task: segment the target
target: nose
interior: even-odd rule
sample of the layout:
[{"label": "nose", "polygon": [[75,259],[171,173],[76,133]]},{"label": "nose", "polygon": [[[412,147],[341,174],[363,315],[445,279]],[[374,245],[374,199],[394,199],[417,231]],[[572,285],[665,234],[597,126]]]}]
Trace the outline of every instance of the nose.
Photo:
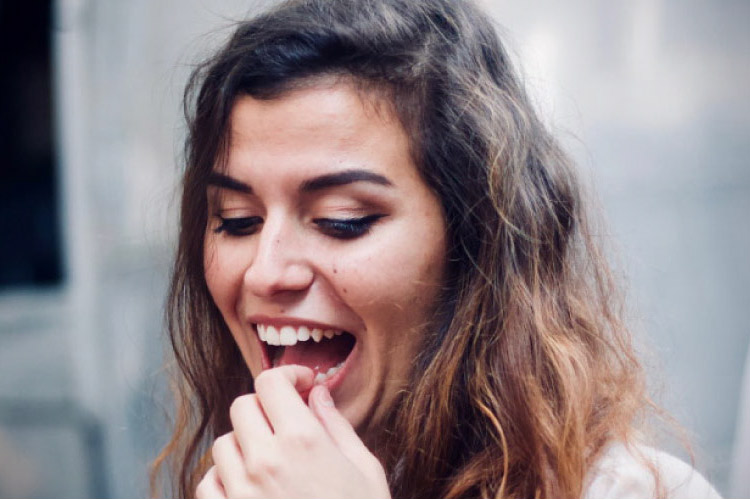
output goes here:
[{"label": "nose", "polygon": [[314,272],[307,259],[307,249],[301,240],[297,230],[290,224],[280,221],[267,220],[260,231],[256,236],[257,245],[254,257],[244,275],[244,285],[249,291],[257,296],[267,298],[286,292],[300,292],[310,287],[314,278]]}]

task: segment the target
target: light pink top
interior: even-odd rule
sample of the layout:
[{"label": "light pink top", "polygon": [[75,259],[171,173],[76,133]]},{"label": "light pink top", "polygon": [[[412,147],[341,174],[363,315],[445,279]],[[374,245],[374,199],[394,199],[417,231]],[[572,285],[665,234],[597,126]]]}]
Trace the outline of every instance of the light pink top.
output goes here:
[{"label": "light pink top", "polygon": [[656,485],[653,473],[643,459],[653,464],[659,474],[661,487],[667,498],[720,498],[719,494],[701,474],[688,464],[664,452],[645,446],[634,446],[630,449],[621,444],[611,444],[588,475],[588,485],[585,491],[585,498],[653,498],[657,496]]}]

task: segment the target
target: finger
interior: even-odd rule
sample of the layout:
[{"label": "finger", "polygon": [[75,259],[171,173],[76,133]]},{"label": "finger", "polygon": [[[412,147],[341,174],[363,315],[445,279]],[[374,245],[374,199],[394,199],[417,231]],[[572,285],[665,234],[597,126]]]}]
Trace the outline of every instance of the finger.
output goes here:
[{"label": "finger", "polygon": [[296,365],[286,365],[276,368],[264,371],[255,379],[255,389],[263,410],[275,433],[288,431],[307,425],[319,426],[317,419],[313,416],[300,393],[309,390],[313,385],[314,374],[310,368]]},{"label": "finger", "polygon": [[195,496],[200,499],[203,498],[209,499],[210,498],[217,498],[222,499],[227,498],[227,496],[218,474],[216,466],[212,466],[208,471],[198,485],[195,492]]},{"label": "finger", "polygon": [[212,455],[217,476],[227,496],[232,497],[236,497],[240,494],[242,487],[245,483],[246,473],[243,457],[233,432],[221,436],[215,440],[212,449]]},{"label": "finger", "polygon": [[348,420],[336,408],[328,390],[324,385],[317,385],[311,391],[309,401],[311,408],[331,438],[345,456],[355,463],[361,463],[364,459],[368,462],[376,459],[364,444]]},{"label": "finger", "polygon": [[251,463],[250,459],[253,453],[258,453],[270,447],[273,435],[271,426],[266,417],[256,394],[248,394],[236,398],[230,407],[230,416],[236,439],[244,459],[246,466]]}]

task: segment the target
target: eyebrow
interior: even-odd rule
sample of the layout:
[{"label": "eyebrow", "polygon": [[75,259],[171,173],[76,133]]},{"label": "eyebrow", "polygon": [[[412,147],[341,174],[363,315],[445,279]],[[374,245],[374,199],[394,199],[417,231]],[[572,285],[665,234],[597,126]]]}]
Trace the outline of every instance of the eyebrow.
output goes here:
[{"label": "eyebrow", "polygon": [[[357,169],[344,170],[345,171],[322,175],[305,181],[300,185],[300,191],[305,192],[311,192],[358,182],[367,182],[384,186],[393,186],[392,182],[386,177],[367,170]],[[247,194],[253,194],[251,186],[225,174],[213,171],[209,176],[208,181],[209,185],[215,186]]]},{"label": "eyebrow", "polygon": [[244,183],[225,174],[214,171],[210,173],[208,180],[208,185],[215,186],[247,194],[252,194],[253,190],[249,185]]},{"label": "eyebrow", "polygon": [[367,170],[356,169],[353,169],[335,173],[327,174],[304,181],[300,187],[300,191],[305,192],[310,192],[357,182],[367,182],[385,186],[393,186],[392,182],[387,178],[381,175]]}]

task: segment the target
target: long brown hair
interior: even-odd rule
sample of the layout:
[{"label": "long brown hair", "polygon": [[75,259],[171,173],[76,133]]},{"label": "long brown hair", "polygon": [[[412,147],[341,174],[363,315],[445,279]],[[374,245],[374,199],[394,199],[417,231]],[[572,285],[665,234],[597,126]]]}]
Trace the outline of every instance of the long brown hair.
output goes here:
[{"label": "long brown hair", "polygon": [[238,94],[270,100],[310,78],[333,75],[351,79],[365,90],[387,95],[410,138],[414,159],[424,179],[442,201],[450,245],[447,278],[434,323],[427,327],[412,378],[383,428],[381,454],[394,497],[562,497],[582,495],[588,470],[606,442],[632,440],[639,414],[648,406],[642,375],[621,316],[618,291],[585,212],[573,165],[536,115],[490,21],[472,2],[455,0],[292,0],[240,25],[224,47],[194,72],[185,95],[188,126],[179,241],[167,311],[168,329],[175,354],[178,403],[174,435],[154,465],[171,462],[177,495],[190,497],[208,462],[207,447],[213,438],[231,430],[227,409],[234,398],[252,390],[252,379],[229,332],[211,298],[203,276],[203,237],[207,218],[206,177],[224,154],[229,113]]}]

